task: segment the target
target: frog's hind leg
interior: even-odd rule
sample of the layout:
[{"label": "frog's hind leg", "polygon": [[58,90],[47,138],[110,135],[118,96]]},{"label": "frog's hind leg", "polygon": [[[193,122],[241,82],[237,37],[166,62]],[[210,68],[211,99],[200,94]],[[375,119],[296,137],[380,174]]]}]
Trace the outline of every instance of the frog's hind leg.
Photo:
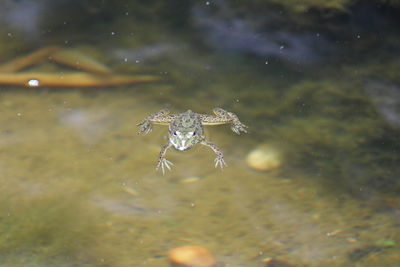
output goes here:
[{"label": "frog's hind leg", "polygon": [[171,170],[170,164],[171,165],[173,165],[173,163],[165,158],[165,155],[167,151],[172,145],[168,140],[168,143],[162,147],[161,151],[160,152],[156,168],[157,171],[160,167],[163,174],[164,176],[165,172],[165,168],[169,169],[167,170]]},{"label": "frog's hind leg", "polygon": [[201,144],[209,147],[214,151],[217,156],[215,160],[214,159],[215,165],[215,167],[220,166],[220,167],[222,170],[224,166],[227,166],[226,162],[225,162],[222,150],[219,147],[212,143],[208,141],[205,140],[201,142]]}]

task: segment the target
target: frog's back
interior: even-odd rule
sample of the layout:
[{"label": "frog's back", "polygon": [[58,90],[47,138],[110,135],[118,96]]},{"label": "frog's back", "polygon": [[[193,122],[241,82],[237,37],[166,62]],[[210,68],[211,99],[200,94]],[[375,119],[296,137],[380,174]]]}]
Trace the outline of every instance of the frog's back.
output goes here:
[{"label": "frog's back", "polygon": [[176,116],[176,117],[171,123],[170,128],[171,130],[188,131],[196,132],[200,134],[204,133],[203,132],[203,129],[199,115],[190,110],[187,111]]}]

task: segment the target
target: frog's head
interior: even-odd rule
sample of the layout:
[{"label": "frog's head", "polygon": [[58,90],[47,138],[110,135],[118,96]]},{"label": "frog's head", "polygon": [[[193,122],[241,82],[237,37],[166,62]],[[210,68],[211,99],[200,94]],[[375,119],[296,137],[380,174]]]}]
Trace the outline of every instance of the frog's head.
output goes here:
[{"label": "frog's head", "polygon": [[173,146],[177,149],[181,151],[187,150],[193,146],[201,141],[203,135],[201,123],[199,119],[196,114],[189,110],[179,116],[170,124],[169,131],[169,139]]},{"label": "frog's head", "polygon": [[177,150],[183,151],[188,149],[195,145],[198,141],[196,137],[196,133],[194,130],[186,131],[182,131],[176,130],[171,133],[169,137],[170,141]]}]

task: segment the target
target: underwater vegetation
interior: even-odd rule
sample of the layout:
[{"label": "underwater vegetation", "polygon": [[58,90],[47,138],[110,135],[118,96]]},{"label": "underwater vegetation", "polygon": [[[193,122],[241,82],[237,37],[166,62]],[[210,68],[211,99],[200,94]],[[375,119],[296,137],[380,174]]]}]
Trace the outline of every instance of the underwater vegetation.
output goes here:
[{"label": "underwater vegetation", "polygon": [[[0,226],[0,261],[3,266],[72,266],[81,262],[82,260],[95,263],[97,259],[93,256],[95,244],[99,241],[96,237],[105,230],[104,226],[98,223],[103,217],[100,213],[86,206],[85,194],[81,192],[71,192],[60,194],[55,187],[49,188],[39,183],[33,183],[29,181],[16,181],[11,184],[11,180],[2,179],[0,206],[1,217]],[[60,265],[63,261],[66,265]]]},{"label": "underwater vegetation", "polygon": [[[388,191],[397,192],[400,188],[400,184],[397,178],[400,172],[397,162],[400,158],[397,152],[400,147],[399,138],[396,129],[386,122],[374,107],[362,87],[357,89],[344,84],[340,87],[337,82],[323,81],[319,83],[312,83],[300,84],[292,90],[293,95],[287,98],[289,102],[293,101],[291,106],[297,106],[298,112],[291,112],[292,118],[287,118],[285,127],[275,126],[277,136],[284,137],[280,142],[287,142],[289,146],[293,145],[301,154],[289,153],[293,163],[300,164],[302,168],[320,176],[333,188],[337,187],[367,197],[373,192],[380,191]],[[301,95],[295,96],[296,88]]]}]

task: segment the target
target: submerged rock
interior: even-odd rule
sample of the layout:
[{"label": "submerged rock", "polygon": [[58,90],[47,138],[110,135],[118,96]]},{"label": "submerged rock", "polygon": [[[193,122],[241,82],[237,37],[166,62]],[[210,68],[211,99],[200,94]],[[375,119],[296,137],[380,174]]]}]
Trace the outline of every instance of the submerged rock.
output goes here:
[{"label": "submerged rock", "polygon": [[206,248],[199,246],[186,246],[182,247],[178,247],[173,249],[168,252],[168,258],[172,266],[181,267],[212,267],[216,266],[216,262],[214,258],[211,254]]},{"label": "submerged rock", "polygon": [[199,181],[200,177],[196,176],[189,176],[191,177],[187,177],[180,180],[180,183],[193,183]]},{"label": "submerged rock", "polygon": [[262,144],[250,152],[249,153],[246,158],[246,162],[248,166],[256,170],[262,171],[266,171],[280,167],[281,163],[281,158],[280,153],[277,149],[270,145],[266,144]]}]

